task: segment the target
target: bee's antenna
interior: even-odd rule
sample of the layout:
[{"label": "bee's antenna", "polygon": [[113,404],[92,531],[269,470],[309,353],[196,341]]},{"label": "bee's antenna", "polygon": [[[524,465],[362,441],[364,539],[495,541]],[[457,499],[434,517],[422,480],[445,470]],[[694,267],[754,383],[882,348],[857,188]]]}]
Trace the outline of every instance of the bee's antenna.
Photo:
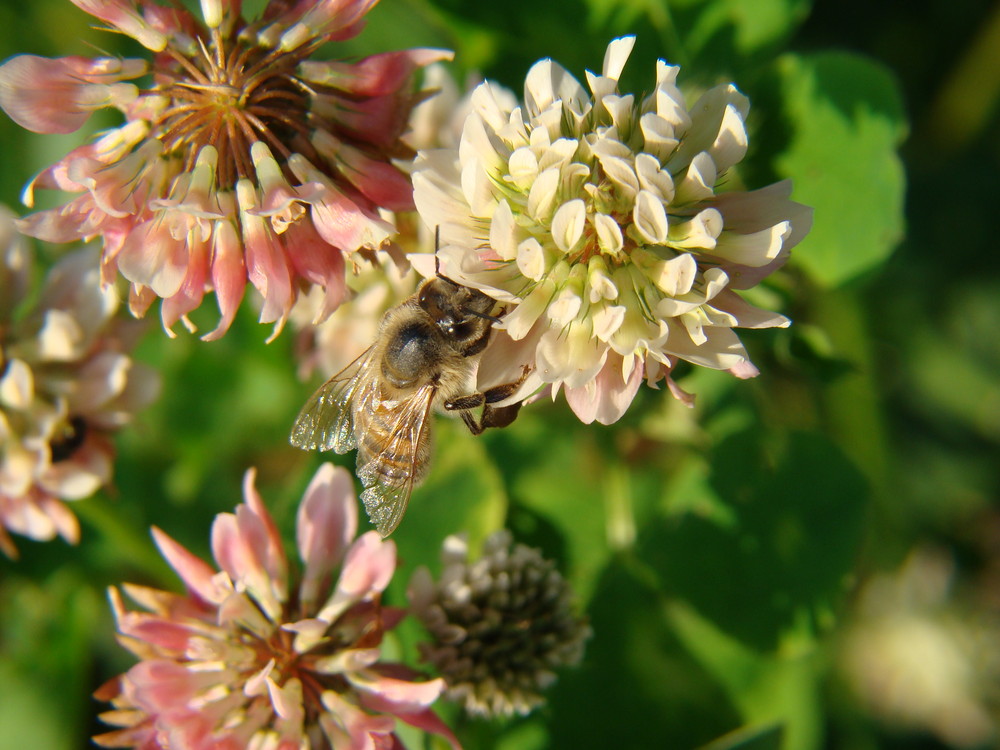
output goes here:
[{"label": "bee's antenna", "polygon": [[442,274],[440,270],[439,247],[440,249],[440,225],[435,225],[435,251],[434,255],[435,263],[435,276],[440,279],[456,287],[462,286],[460,284]]},{"label": "bee's antenna", "polygon": [[464,310],[469,314],[476,317],[490,321],[495,324],[502,323],[501,318],[487,314],[478,312],[474,310]]},{"label": "bee's antenna", "polygon": [[441,276],[439,268],[439,257],[438,253],[440,246],[440,225],[435,225],[435,250],[434,254],[435,264],[435,275],[439,277]]}]

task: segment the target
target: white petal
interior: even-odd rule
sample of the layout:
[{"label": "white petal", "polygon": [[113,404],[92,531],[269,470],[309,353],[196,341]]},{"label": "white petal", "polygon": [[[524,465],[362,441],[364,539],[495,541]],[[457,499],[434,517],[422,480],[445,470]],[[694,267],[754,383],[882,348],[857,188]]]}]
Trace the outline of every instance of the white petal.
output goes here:
[{"label": "white petal", "polygon": [[621,326],[625,318],[625,314],[626,310],[624,306],[619,306],[605,305],[590,315],[592,323],[594,335],[602,341],[608,342]]},{"label": "white petal", "polygon": [[639,189],[638,179],[631,164],[624,159],[615,157],[603,157],[599,155],[600,164],[609,178],[616,186],[622,199],[630,205]]},{"label": "white petal", "polygon": [[716,239],[721,233],[723,226],[722,214],[715,209],[709,208],[700,212],[689,221],[673,224],[669,231],[669,245],[683,248],[712,249],[716,246]]},{"label": "white petal", "polygon": [[540,221],[548,220],[552,213],[556,202],[556,194],[560,179],[559,170],[553,168],[542,172],[531,187],[528,197],[527,210],[531,217]]},{"label": "white petal", "polygon": [[[669,165],[672,171],[676,172],[685,167],[696,154],[702,151],[708,151],[714,156],[718,153],[736,153],[728,150],[739,142],[739,135],[731,131],[734,126],[733,117],[743,120],[749,108],[749,100],[731,84],[725,84],[713,88],[706,92],[691,109],[691,125]],[[716,149],[716,144],[725,129],[726,133]],[[731,161],[724,166],[731,166]]]},{"label": "white petal", "polygon": [[607,272],[607,267],[599,256],[594,256],[589,263],[589,273],[587,281],[589,289],[589,299],[590,303],[596,303],[603,299],[613,300],[618,298],[618,290],[613,281]]},{"label": "white petal", "polygon": [[580,326],[573,326],[567,331],[549,331],[542,336],[537,349],[537,361],[542,379],[547,382],[562,382],[568,387],[578,387],[593,379],[600,370],[607,358],[607,346],[600,343],[590,336],[590,331]]},{"label": "white petal", "polygon": [[602,76],[616,80],[619,79],[626,63],[633,49],[635,42],[635,36],[626,36],[614,40],[608,45],[603,62],[602,69]]},{"label": "white petal", "polygon": [[546,271],[546,262],[544,250],[538,241],[532,236],[517,245],[516,257],[517,266],[523,275],[532,280],[540,280]]},{"label": "white petal", "polygon": [[717,180],[717,171],[714,161],[707,152],[701,152],[694,157],[687,169],[684,176],[677,185],[675,198],[675,202],[679,204],[694,203],[711,198],[714,194],[714,186]]},{"label": "white petal", "polygon": [[486,174],[483,164],[477,159],[471,159],[464,162],[461,176],[462,192],[473,216],[482,217],[487,217],[492,214],[497,202],[493,192],[493,185]]},{"label": "white petal", "polygon": [[605,214],[595,213],[590,219],[596,231],[598,240],[598,244],[602,251],[607,254],[616,255],[621,252],[624,242],[620,225],[611,217]]},{"label": "white petal", "polygon": [[534,153],[530,147],[526,146],[517,149],[513,152],[508,163],[508,169],[512,183],[520,190],[527,191],[539,173],[539,163]]},{"label": "white petal", "polygon": [[668,232],[668,223],[666,211],[661,201],[651,192],[644,190],[640,190],[636,197],[636,201],[633,210],[633,217],[634,225],[644,240],[649,244],[656,245],[662,244],[667,238]]},{"label": "white petal", "polygon": [[734,105],[730,104],[726,107],[717,137],[709,150],[712,156],[718,171],[723,172],[731,166],[742,160],[746,154],[748,146],[748,138],[743,119]]},{"label": "white petal", "polygon": [[506,199],[501,199],[494,212],[490,226],[490,246],[503,260],[513,260],[517,255],[517,227],[510,207]]},{"label": "white petal", "polygon": [[664,61],[658,59],[655,96],[655,113],[670,123],[675,131],[679,134],[685,133],[691,125],[691,120],[683,94],[677,86],[676,81],[680,68],[666,64]]},{"label": "white petal", "polygon": [[682,253],[672,259],[660,262],[650,273],[650,277],[654,284],[666,294],[675,297],[686,294],[691,290],[697,274],[697,262],[690,253]]},{"label": "white petal", "polygon": [[498,325],[515,341],[524,338],[547,307],[555,292],[555,286],[550,280],[544,279],[532,289],[520,304],[504,316],[502,323]]},{"label": "white petal", "polygon": [[462,164],[472,160],[480,160],[488,171],[498,174],[510,156],[510,150],[476,113],[472,113],[466,118],[463,128],[459,146],[459,158]]},{"label": "white petal", "polygon": [[575,199],[565,203],[558,208],[553,217],[551,229],[553,240],[558,248],[568,254],[575,246],[582,236],[585,224],[586,214],[586,207],[584,201],[580,199]]},{"label": "white petal", "polygon": [[484,81],[472,91],[470,101],[475,111],[482,119],[487,126],[494,131],[498,131],[507,125],[510,109],[502,105],[497,98],[497,93],[490,81]]},{"label": "white petal", "polygon": [[7,363],[6,370],[0,382],[0,402],[14,409],[28,409],[34,397],[34,382],[31,369],[23,360],[13,359]]},{"label": "white petal", "polygon": [[74,315],[63,310],[51,309],[46,312],[42,328],[38,335],[39,355],[42,359],[50,361],[69,361],[82,356],[81,346],[85,340],[85,335],[79,323]]},{"label": "white petal", "polygon": [[547,315],[556,326],[562,327],[567,325],[577,317],[582,305],[582,300],[575,292],[567,288],[562,288],[548,307],[546,311]]},{"label": "white petal", "polygon": [[777,257],[791,232],[791,224],[787,221],[783,221],[768,229],[749,234],[741,234],[725,231],[720,235],[713,254],[736,263],[755,267],[765,265]]},{"label": "white petal", "polygon": [[685,329],[678,323],[671,321],[671,334],[664,349],[666,353],[671,354],[698,365],[721,370],[740,366],[749,359],[745,349],[734,331],[728,328],[715,328],[704,330],[707,339],[701,346],[697,346],[692,342]]},{"label": "white petal", "polygon": [[612,157],[627,160],[633,158],[633,150],[628,146],[616,138],[603,134],[597,135],[591,134],[587,136],[586,142],[594,156],[602,160],[607,157]]},{"label": "white petal", "polygon": [[560,101],[579,111],[583,109],[584,103],[588,97],[579,82],[566,70],[548,58],[533,64],[525,79],[524,100],[529,114],[536,115],[547,109],[555,102]]},{"label": "white petal", "polygon": [[601,103],[608,113],[615,129],[620,133],[629,132],[631,129],[632,119],[634,111],[634,95],[625,95],[607,94],[600,99]]},{"label": "white petal", "polygon": [[673,178],[667,170],[661,169],[659,161],[648,153],[639,153],[635,159],[635,169],[641,189],[649,191],[665,203],[671,203],[674,199],[674,185]]},{"label": "white petal", "polygon": [[573,158],[577,151],[579,143],[576,139],[564,138],[559,138],[553,142],[542,151],[538,161],[538,170],[543,171],[553,167],[562,168],[568,165]]},{"label": "white petal", "polygon": [[675,126],[665,118],[655,113],[650,112],[642,115],[639,122],[644,141],[644,150],[652,154],[661,161],[668,159],[673,153],[679,144],[679,140],[675,133]]}]

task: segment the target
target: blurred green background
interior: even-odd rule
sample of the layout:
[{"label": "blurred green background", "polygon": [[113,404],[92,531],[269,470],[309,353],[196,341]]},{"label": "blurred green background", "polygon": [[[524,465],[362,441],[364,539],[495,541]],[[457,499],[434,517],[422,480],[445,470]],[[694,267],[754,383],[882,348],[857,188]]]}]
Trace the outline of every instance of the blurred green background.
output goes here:
[{"label": "blurred green background", "polygon": [[[595,630],[582,666],[562,673],[547,708],[512,722],[473,722],[442,708],[468,748],[729,748],[764,749],[996,747],[1000,741],[1000,278],[997,271],[1000,187],[1000,4],[981,1],[569,0],[472,3],[459,0],[383,0],[347,54],[424,45],[456,49],[455,76],[478,72],[519,91],[529,65],[550,56],[578,75],[600,66],[607,41],[625,32],[639,35],[621,88],[638,93],[651,88],[656,57],[680,64],[682,89],[733,81],[751,98],[750,151],[738,179],[751,188],[791,176],[795,199],[815,207],[815,227],[780,274],[755,294],[795,320],[789,330],[749,331],[743,337],[763,375],[752,382],[687,368],[679,382],[699,398],[690,412],[662,392],[644,389],[620,424],[581,426],[562,401],[527,407],[513,427],[473,439],[454,421],[438,420],[435,466],[395,537],[403,561],[388,598],[402,604],[405,582],[417,564],[435,564],[443,536],[465,528],[475,542],[501,524],[560,562]],[[17,539],[21,560],[0,559],[0,748],[83,749],[101,728],[91,690],[132,663],[115,641],[104,589],[123,580],[178,587],[148,538],[154,523],[206,558],[212,516],[238,504],[244,469],[258,466],[258,485],[290,539],[296,503],[321,458],[287,447],[288,427],[314,384],[297,381],[290,334],[270,344],[249,306],[228,335],[211,345],[185,334],[169,341],[153,320],[137,356],[161,370],[164,396],[119,436],[115,487],[73,506],[84,526],[79,547]],[[97,48],[134,53],[125,40],[93,29],[88,16],[64,0],[0,4],[0,60],[16,53],[89,55]],[[80,135],[33,137],[0,116],[0,200],[18,210],[21,185],[79,141]],[[398,645],[411,657],[418,628],[409,627]],[[39,274],[62,248],[39,248]]]}]

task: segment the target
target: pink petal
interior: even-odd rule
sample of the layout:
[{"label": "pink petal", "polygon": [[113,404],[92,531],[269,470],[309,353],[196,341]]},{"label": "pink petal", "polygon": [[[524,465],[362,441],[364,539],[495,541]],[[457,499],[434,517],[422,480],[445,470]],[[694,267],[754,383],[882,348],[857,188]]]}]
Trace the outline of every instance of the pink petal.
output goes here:
[{"label": "pink petal", "polygon": [[132,0],[70,0],[76,6],[132,37],[149,49],[155,51],[162,51],[167,46],[167,36],[149,24],[137,10]]},{"label": "pink petal", "polygon": [[294,300],[291,279],[291,272],[281,240],[272,230],[264,218],[252,214],[259,206],[255,189],[250,181],[243,178],[237,185],[241,222],[243,233],[247,274],[250,281],[263,296],[264,302],[259,322],[266,323],[284,320]]},{"label": "pink petal", "polygon": [[269,569],[272,577],[285,575],[285,556],[280,534],[274,521],[255,487],[256,469],[252,468],[245,472],[244,476],[243,491],[246,505],[264,528],[266,535],[265,551]]},{"label": "pink petal", "polygon": [[121,634],[155,647],[157,653],[165,656],[169,654],[180,658],[184,656],[190,644],[192,637],[199,634],[183,624],[161,617],[134,612],[127,612],[118,617],[118,629]]},{"label": "pink petal", "polygon": [[39,506],[43,513],[48,517],[59,536],[71,544],[78,544],[80,536],[79,521],[66,504],[55,498],[49,497],[42,497],[39,501]]},{"label": "pink petal", "polygon": [[200,692],[218,680],[218,676],[210,672],[201,673],[190,670],[172,661],[151,659],[139,662],[128,671],[125,676],[129,686],[131,695],[139,707],[151,713],[155,713],[186,704]]},{"label": "pink petal", "polygon": [[155,543],[163,556],[184,582],[188,589],[205,601],[217,604],[222,600],[224,593],[220,591],[214,580],[217,572],[207,563],[193,554],[158,528],[154,526],[151,531]]},{"label": "pink petal", "polygon": [[369,531],[357,539],[348,550],[335,591],[318,614],[317,618],[331,623],[336,621],[346,609],[356,602],[373,598],[385,589],[392,577],[396,564],[396,545],[390,540],[383,540],[376,531]]},{"label": "pink petal", "polygon": [[212,243],[211,276],[221,315],[219,323],[215,329],[201,337],[205,341],[213,341],[224,335],[234,320],[246,289],[247,278],[242,249],[234,224],[229,221],[219,221],[214,224]]},{"label": "pink petal", "polygon": [[394,94],[407,84],[415,70],[439,61],[452,60],[453,52],[446,50],[423,48],[417,48],[373,55],[356,62],[320,61],[305,61],[299,65],[299,74],[309,81],[332,87],[358,97],[370,97]]},{"label": "pink petal", "polygon": [[93,198],[89,193],[73,199],[60,207],[36,212],[28,215],[16,221],[16,225],[23,234],[45,241],[55,243],[65,243],[90,238],[99,234],[106,217],[95,205]]},{"label": "pink petal", "polygon": [[452,731],[434,712],[428,708],[421,711],[402,713],[396,713],[397,718],[410,725],[429,733],[435,734],[445,739],[454,750],[461,750],[462,746]]},{"label": "pink petal", "polygon": [[[391,164],[367,157],[359,150],[345,144],[338,144],[332,162],[338,165],[344,177],[366,197],[376,205],[392,211],[409,211],[414,209],[413,196],[413,189],[410,177]],[[327,153],[318,143],[321,153]]]},{"label": "pink petal", "polygon": [[0,66],[0,106],[19,125],[35,133],[71,133],[81,127],[95,109],[112,106],[116,99],[128,100],[135,97],[137,91],[133,85],[115,83],[123,79],[135,78],[145,73],[146,64],[139,60],[120,60],[112,58],[91,59],[80,57],[69,57],[53,59],[30,55],[18,55]]},{"label": "pink petal", "polygon": [[185,241],[174,238],[164,222],[150,220],[135,228],[128,236],[116,260],[120,272],[128,281],[150,287],[159,297],[171,297],[179,291],[187,274],[188,254]]},{"label": "pink petal", "polygon": [[442,678],[425,681],[415,681],[403,679],[396,679],[379,674],[375,669],[369,669],[349,676],[350,681],[363,691],[361,695],[362,701],[369,709],[391,714],[409,713],[419,711],[429,706],[440,697],[446,686]]},{"label": "pink petal", "polygon": [[382,539],[376,531],[368,531],[354,542],[346,556],[337,589],[355,598],[362,598],[367,595],[383,592],[391,579],[396,567],[396,550],[394,542]]},{"label": "pink petal", "polygon": [[748,360],[746,360],[728,369],[731,374],[740,379],[750,379],[758,376],[760,373],[759,369]]},{"label": "pink petal", "polygon": [[346,281],[344,253],[338,248],[331,245],[321,238],[311,222],[298,222],[288,228],[286,235],[287,245],[295,249],[290,259],[297,273],[308,281],[321,287],[325,290],[322,306],[312,321],[314,325],[325,320],[346,299],[348,292]]},{"label": "pink petal", "polygon": [[610,353],[607,362],[595,378],[582,386],[565,388],[566,399],[572,410],[583,423],[589,424],[596,420],[602,424],[609,425],[621,418],[633,400],[643,379],[643,368],[634,366],[627,381],[622,376],[623,357],[616,353]]},{"label": "pink petal", "polygon": [[193,240],[189,245],[189,263],[183,283],[177,293],[164,300],[161,309],[161,314],[163,325],[167,332],[171,333],[172,326],[183,316],[197,308],[202,302],[205,292],[209,269],[209,251],[207,243]]},{"label": "pink petal", "polygon": [[324,462],[307,488],[297,514],[297,542],[300,555],[305,565],[302,587],[302,596],[306,601],[315,599],[317,586],[341,561],[347,548],[357,531],[357,511],[352,476],[347,470]]}]

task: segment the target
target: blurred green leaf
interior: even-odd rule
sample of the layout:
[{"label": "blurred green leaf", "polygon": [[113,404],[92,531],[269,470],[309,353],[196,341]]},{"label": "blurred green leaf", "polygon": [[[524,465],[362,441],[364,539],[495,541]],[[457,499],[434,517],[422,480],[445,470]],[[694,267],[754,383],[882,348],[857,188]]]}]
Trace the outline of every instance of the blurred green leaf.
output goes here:
[{"label": "blurred green leaf", "polygon": [[781,726],[766,726],[764,727],[752,727],[738,730],[730,733],[704,746],[699,750],[781,750],[783,734]]},{"label": "blurred green leaf", "polygon": [[88,693],[96,628],[101,619],[101,599],[71,567],[64,567],[39,583],[15,576],[4,577],[0,589],[0,686],[0,748],[35,747],[50,750],[67,750],[80,747],[88,725]]},{"label": "blurred green leaf", "polygon": [[646,526],[639,538],[638,554],[658,572],[664,591],[685,599],[722,630],[759,650],[771,650],[789,638],[807,638],[829,623],[831,610],[843,592],[846,578],[856,559],[867,492],[866,480],[834,444],[819,434],[795,434],[771,447],[759,428],[725,439],[712,453],[709,489],[731,510],[731,521],[692,513]]},{"label": "blurred green leaf", "polygon": [[662,596],[650,588],[625,561],[616,558],[603,570],[588,610],[594,635],[587,645],[584,661],[578,669],[566,670],[551,693],[549,722],[552,750],[588,748],[696,747],[740,723],[734,708],[713,678],[690,655],[670,629]]},{"label": "blurred green leaf", "polygon": [[827,52],[807,56],[785,55],[777,61],[774,85],[778,87],[789,140],[787,150],[775,160],[780,175],[795,179],[794,199],[815,208],[813,231],[793,252],[794,262],[806,269],[818,283],[834,287],[875,267],[887,258],[902,238],[905,176],[897,150],[908,130],[899,89],[892,75],[883,66],[853,53]]},{"label": "blurred green leaf", "polygon": [[[683,602],[675,600],[667,608],[670,623],[677,636],[703,668],[714,677],[740,712],[744,723],[750,727],[781,727],[782,750],[809,750],[819,746],[822,735],[821,692],[820,687],[822,655],[808,643],[788,644],[777,653],[769,654],[762,653],[735,639]],[[772,736],[764,729],[760,742],[772,742]],[[752,729],[734,733],[737,738],[745,731],[755,740]]]},{"label": "blurred green leaf", "polygon": [[669,4],[680,29],[683,42],[689,55],[697,62],[713,57],[729,60],[734,60],[771,47],[789,35],[805,18],[811,5],[811,0],[676,0]]}]

